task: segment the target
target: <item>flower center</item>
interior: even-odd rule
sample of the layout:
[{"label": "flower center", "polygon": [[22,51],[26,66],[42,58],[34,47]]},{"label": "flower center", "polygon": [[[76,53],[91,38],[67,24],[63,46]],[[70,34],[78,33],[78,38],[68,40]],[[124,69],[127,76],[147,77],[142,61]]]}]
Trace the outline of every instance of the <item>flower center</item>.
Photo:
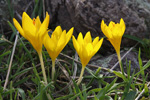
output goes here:
[{"label": "flower center", "polygon": [[35,18],[33,18],[33,23],[35,26]]}]

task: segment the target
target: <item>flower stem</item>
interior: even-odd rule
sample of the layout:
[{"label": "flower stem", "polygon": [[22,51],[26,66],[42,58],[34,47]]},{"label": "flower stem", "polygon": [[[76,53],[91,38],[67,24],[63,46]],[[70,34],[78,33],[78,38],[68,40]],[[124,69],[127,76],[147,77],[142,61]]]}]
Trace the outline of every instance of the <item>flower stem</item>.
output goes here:
[{"label": "flower stem", "polygon": [[54,80],[55,70],[55,60],[52,60],[52,80]]},{"label": "flower stem", "polygon": [[79,79],[78,80],[77,85],[79,85],[81,83],[83,74],[84,74],[85,66],[82,66],[82,68]]},{"label": "flower stem", "polygon": [[117,52],[118,59],[119,61],[120,69],[122,73],[123,75],[124,73],[123,66],[121,64],[121,59],[120,52]]},{"label": "flower stem", "polygon": [[[47,83],[48,85],[46,74],[44,65],[43,61],[42,52],[40,52],[38,53],[40,60],[41,66],[44,79],[45,82],[47,86]],[[48,100],[52,100],[52,98],[46,91],[46,93]]]},{"label": "flower stem", "polygon": [[44,79],[45,83],[48,84],[46,74],[44,65],[43,61],[42,52],[40,52],[38,53],[40,60],[41,66]]}]

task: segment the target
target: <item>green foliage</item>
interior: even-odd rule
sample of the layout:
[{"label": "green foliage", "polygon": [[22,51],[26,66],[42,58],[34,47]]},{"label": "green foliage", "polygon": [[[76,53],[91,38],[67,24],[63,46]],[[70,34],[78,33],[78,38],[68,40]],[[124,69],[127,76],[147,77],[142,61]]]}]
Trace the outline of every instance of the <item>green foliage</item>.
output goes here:
[{"label": "green foliage", "polygon": [[[42,73],[40,68],[37,62],[39,62],[38,55],[36,55],[36,52],[32,49],[28,50],[26,46],[29,45],[23,38],[19,38],[19,41],[17,45],[16,52],[22,52],[22,54],[15,53],[15,55],[13,63],[12,68],[15,72],[15,73],[10,74],[9,80],[12,80],[8,86],[7,90],[3,91],[3,85],[1,84],[4,84],[5,80],[0,81],[0,97],[2,100],[4,99],[8,99],[17,100],[18,98],[18,94],[20,94],[20,98],[23,100],[30,99],[35,100],[39,99],[43,99],[47,100],[47,96],[45,95],[49,94],[52,98],[52,100],[75,100],[78,98],[81,100],[117,100],[119,97],[123,100],[133,100],[137,97],[138,93],[145,89],[144,93],[142,94],[146,97],[150,96],[149,95],[149,91],[146,82],[147,84],[147,76],[149,75],[144,72],[150,65],[150,61],[149,61],[145,64],[142,63],[141,52],[140,48],[138,57],[140,69],[138,72],[131,73],[131,63],[133,62],[129,61],[126,65],[127,70],[127,74],[122,74],[121,72],[117,71],[110,71],[108,68],[108,72],[112,72],[113,74],[114,75],[104,76],[100,72],[104,70],[101,66],[94,71],[92,70],[88,67],[86,67],[86,70],[89,75],[84,76],[83,81],[79,87],[76,83],[75,80],[69,80],[73,82],[73,84],[68,86],[69,88],[70,89],[65,89],[64,92],[60,92],[64,95],[55,95],[56,89],[59,90],[65,88],[56,81],[54,85],[52,81],[49,76],[48,83],[50,84],[45,85],[42,80],[43,80]],[[4,54],[0,55],[0,60],[2,61],[1,65],[3,65],[3,69],[0,70],[0,73],[6,73],[8,66],[8,62],[10,61],[4,62],[4,58],[5,59],[9,58],[9,54],[10,56],[12,51],[6,48],[1,52]],[[51,61],[46,61],[49,57],[48,53],[44,51],[43,50],[44,59],[47,71],[51,72],[47,66],[51,66]],[[61,62],[70,76],[72,74],[74,70],[70,69],[67,63]],[[60,79],[59,78],[63,73],[58,66],[57,73],[57,79]],[[28,82],[32,84],[32,85],[29,89],[24,87],[24,84],[28,84]],[[4,41],[3,43],[8,46],[10,45],[9,43]],[[138,81],[141,76],[142,78],[142,82]],[[106,81],[110,79],[114,81],[108,82]],[[96,81],[97,87],[93,86],[94,85]],[[89,81],[84,83],[84,79]],[[122,80],[121,82],[118,80]],[[112,78],[117,77],[114,79]],[[61,59],[61,57],[58,58]],[[50,75],[52,74],[47,74]]]}]

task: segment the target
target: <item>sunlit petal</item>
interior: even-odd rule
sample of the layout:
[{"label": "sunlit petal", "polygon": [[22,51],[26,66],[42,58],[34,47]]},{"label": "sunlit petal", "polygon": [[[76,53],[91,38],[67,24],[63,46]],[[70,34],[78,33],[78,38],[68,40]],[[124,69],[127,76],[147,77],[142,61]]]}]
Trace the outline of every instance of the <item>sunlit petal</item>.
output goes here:
[{"label": "sunlit petal", "polygon": [[74,28],[72,28],[67,32],[66,37],[67,41],[66,39],[66,45],[68,43],[73,33]]},{"label": "sunlit petal", "polygon": [[84,42],[82,33],[80,32],[77,39],[78,44],[81,46]]},{"label": "sunlit petal", "polygon": [[91,35],[90,32],[87,32],[84,38],[84,42],[89,43],[93,42],[92,41]]},{"label": "sunlit petal", "polygon": [[76,49],[77,53],[79,53],[80,46],[79,45],[77,41],[74,36],[72,36],[74,48]]},{"label": "sunlit petal", "polygon": [[[37,16],[37,18],[35,20],[35,27],[38,29],[40,29],[41,23],[39,16]],[[48,26],[47,25],[47,27],[48,27]]]},{"label": "sunlit petal", "polygon": [[22,26],[24,31],[28,31],[32,34],[29,34],[25,33],[25,35],[30,35],[35,36],[36,30],[36,28],[33,23],[33,21],[24,11],[22,21]]},{"label": "sunlit petal", "polygon": [[36,19],[38,20],[38,23],[40,26],[38,33],[39,33],[39,37],[43,37],[43,36],[47,30],[49,23],[50,16],[47,14],[46,13],[46,17],[41,25],[40,24],[40,20]]},{"label": "sunlit petal", "polygon": [[95,46],[98,42],[99,41],[99,37],[97,37],[93,40],[92,44],[94,48]]},{"label": "sunlit petal", "polygon": [[18,22],[14,17],[13,20],[15,26],[21,35],[25,38],[24,32],[22,28]]}]

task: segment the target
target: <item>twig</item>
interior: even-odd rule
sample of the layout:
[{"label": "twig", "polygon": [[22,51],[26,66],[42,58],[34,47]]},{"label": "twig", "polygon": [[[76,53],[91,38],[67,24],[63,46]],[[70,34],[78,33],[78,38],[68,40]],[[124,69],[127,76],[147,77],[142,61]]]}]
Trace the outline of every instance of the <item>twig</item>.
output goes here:
[{"label": "twig", "polygon": [[10,61],[7,73],[6,80],[5,78],[4,90],[5,90],[7,85],[10,72],[11,68],[14,55],[17,42],[18,38],[19,32],[17,32],[14,45],[13,47],[13,51],[12,52]]},{"label": "twig", "polygon": [[70,78],[68,72],[66,70],[56,58],[56,61],[59,66],[64,73],[66,77],[70,80]]},{"label": "twig", "polygon": [[[74,62],[74,70],[73,77],[71,78],[75,79],[77,71],[77,64],[78,63]],[[75,56],[75,60],[78,61],[78,55],[76,51]]]}]

